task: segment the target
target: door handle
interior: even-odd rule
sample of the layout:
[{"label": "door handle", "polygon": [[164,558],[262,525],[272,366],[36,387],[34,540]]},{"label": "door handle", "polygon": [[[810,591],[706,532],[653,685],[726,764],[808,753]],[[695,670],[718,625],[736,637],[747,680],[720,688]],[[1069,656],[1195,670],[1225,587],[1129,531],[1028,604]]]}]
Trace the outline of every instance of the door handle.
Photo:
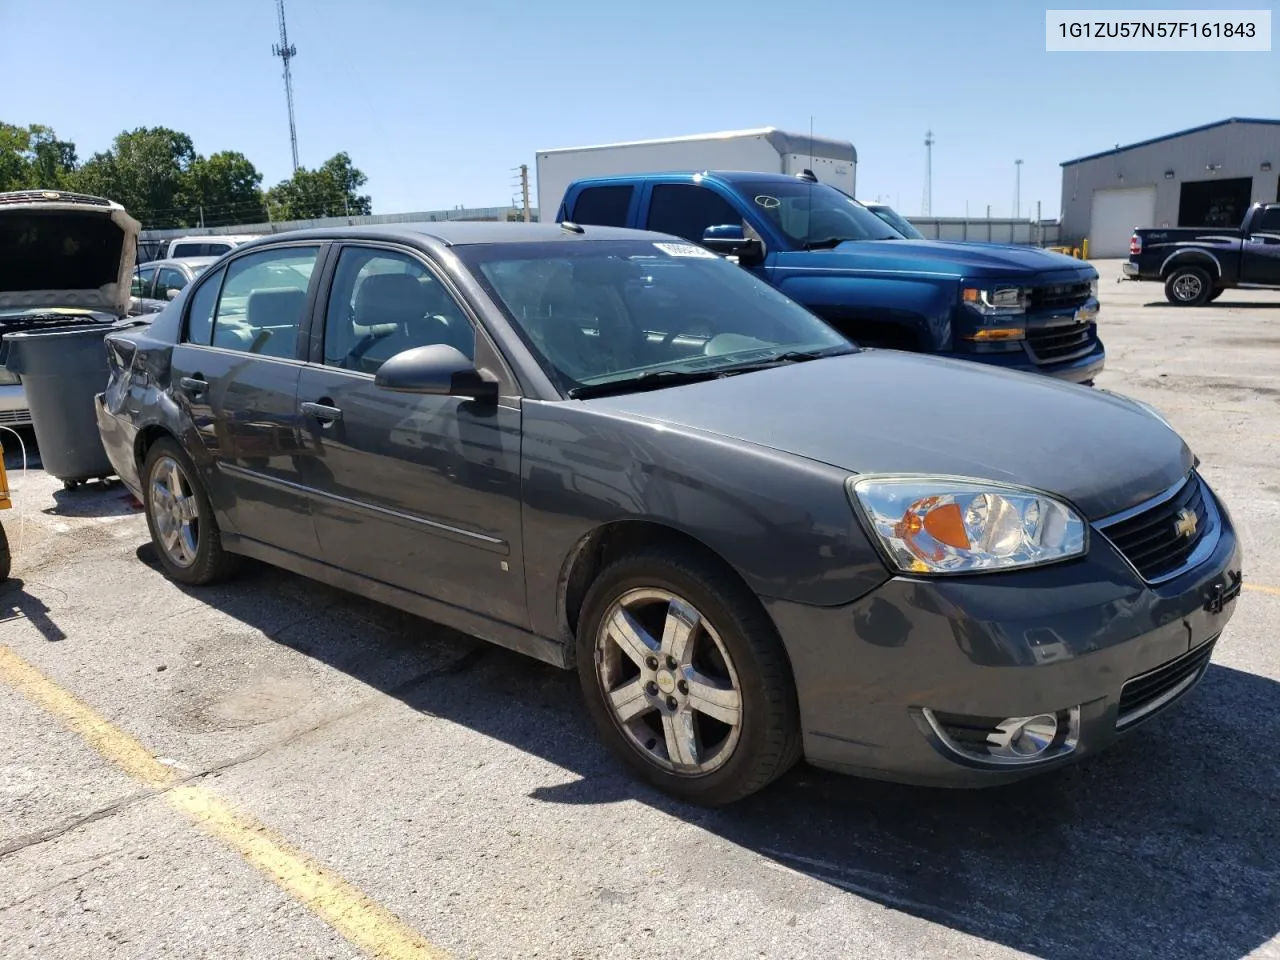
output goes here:
[{"label": "door handle", "polygon": [[198,376],[190,377],[185,376],[180,378],[179,383],[181,390],[190,396],[194,397],[203,393],[207,390],[209,385],[207,381]]},{"label": "door handle", "polygon": [[339,408],[329,405],[312,402],[302,402],[301,407],[302,413],[315,418],[326,424],[342,420],[342,412]]}]

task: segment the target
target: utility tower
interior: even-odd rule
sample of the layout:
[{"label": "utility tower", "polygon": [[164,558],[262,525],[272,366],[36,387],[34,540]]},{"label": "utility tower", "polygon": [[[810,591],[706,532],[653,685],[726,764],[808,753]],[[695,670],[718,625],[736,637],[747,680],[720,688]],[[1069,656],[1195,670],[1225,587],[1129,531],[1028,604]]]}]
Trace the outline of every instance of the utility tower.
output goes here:
[{"label": "utility tower", "polygon": [[1014,215],[1014,219],[1020,219],[1020,175],[1021,167],[1023,163],[1023,159],[1015,159],[1015,166]]},{"label": "utility tower", "polygon": [[931,158],[932,146],[935,141],[931,129],[926,134],[924,142],[926,153],[925,175],[922,206],[922,216],[931,216]]},{"label": "utility tower", "polygon": [[273,45],[273,55],[281,58],[283,62],[283,72],[288,110],[293,170],[295,174],[299,170],[299,164],[290,62],[297,52],[296,47],[289,44],[287,34],[284,0],[277,0],[277,6],[279,26],[279,44]]},{"label": "utility tower", "polygon": [[518,174],[516,187],[519,191],[519,198],[513,198],[513,206],[519,207],[522,211],[523,222],[531,222],[530,190],[529,185],[529,173],[527,164],[522,164],[514,169]]}]

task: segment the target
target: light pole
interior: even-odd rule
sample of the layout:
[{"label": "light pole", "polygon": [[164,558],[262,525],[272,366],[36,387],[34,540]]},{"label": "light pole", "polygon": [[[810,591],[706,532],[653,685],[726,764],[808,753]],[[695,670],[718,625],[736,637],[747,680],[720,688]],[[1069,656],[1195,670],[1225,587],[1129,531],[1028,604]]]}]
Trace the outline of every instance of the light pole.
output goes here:
[{"label": "light pole", "polygon": [[1014,219],[1020,219],[1020,172],[1023,159],[1015,159],[1015,180],[1014,203]]}]

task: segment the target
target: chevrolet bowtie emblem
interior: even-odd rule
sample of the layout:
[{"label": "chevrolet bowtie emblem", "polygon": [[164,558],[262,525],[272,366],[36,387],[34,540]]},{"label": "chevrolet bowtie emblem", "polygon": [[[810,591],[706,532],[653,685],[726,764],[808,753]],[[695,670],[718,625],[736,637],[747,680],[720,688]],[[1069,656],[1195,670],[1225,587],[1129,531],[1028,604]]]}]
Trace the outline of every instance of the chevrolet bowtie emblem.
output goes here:
[{"label": "chevrolet bowtie emblem", "polygon": [[1180,537],[1184,537],[1189,538],[1194,536],[1197,530],[1198,524],[1198,518],[1195,512],[1187,508],[1183,508],[1176,516],[1175,523],[1175,533]]}]

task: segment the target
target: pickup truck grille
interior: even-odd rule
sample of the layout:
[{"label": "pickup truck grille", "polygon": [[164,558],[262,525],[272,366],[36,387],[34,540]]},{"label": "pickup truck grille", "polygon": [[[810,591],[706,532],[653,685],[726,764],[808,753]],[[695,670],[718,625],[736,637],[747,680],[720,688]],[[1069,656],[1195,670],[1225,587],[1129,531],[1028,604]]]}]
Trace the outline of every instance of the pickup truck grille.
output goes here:
[{"label": "pickup truck grille", "polygon": [[1085,303],[1091,298],[1091,282],[1086,281],[1077,283],[1057,284],[1031,288],[1030,307],[1032,311],[1075,308]]},{"label": "pickup truck grille", "polygon": [[1028,327],[1026,334],[1026,342],[1035,362],[1042,364],[1047,364],[1066,361],[1085,355],[1092,351],[1095,337],[1095,324],[1091,322],[1081,324],[1073,323],[1054,326]]},{"label": "pickup truck grille", "polygon": [[[1177,571],[1185,562],[1210,527],[1209,516],[1203,486],[1197,474],[1192,473],[1174,495],[1136,515],[1113,523],[1100,523],[1101,532],[1133,565],[1145,580],[1153,581]],[[1187,519],[1194,514],[1196,524],[1188,536]]]}]

